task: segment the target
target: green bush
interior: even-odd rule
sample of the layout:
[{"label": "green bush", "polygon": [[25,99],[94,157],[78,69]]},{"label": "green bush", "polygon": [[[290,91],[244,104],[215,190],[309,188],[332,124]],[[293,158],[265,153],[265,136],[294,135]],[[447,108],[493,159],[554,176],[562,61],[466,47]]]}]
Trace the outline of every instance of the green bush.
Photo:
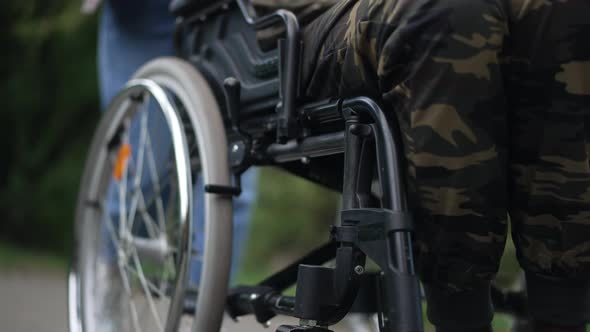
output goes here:
[{"label": "green bush", "polygon": [[293,259],[306,253],[328,240],[330,226],[336,221],[339,194],[274,168],[264,168],[261,172],[258,198],[250,231],[250,239],[244,260],[243,270],[247,273],[261,271],[274,270],[288,263]]},{"label": "green bush", "polygon": [[0,172],[0,214],[4,218],[0,224],[0,239],[24,246],[45,249],[64,254],[69,251],[72,235],[72,224],[74,205],[81,169],[89,139],[99,115],[95,57],[96,51],[96,17],[83,17],[79,12],[79,1],[3,1],[0,5],[1,43],[3,50],[0,54],[0,95],[3,105],[0,117],[1,147],[3,154]]}]

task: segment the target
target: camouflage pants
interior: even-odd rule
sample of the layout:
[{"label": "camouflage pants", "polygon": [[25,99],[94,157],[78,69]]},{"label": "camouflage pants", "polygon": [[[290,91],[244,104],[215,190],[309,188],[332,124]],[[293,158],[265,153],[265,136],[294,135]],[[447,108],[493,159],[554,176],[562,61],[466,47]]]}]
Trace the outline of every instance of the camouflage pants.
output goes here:
[{"label": "camouflage pants", "polygon": [[410,176],[409,184],[418,224],[416,253],[419,273],[424,282],[449,294],[487,288],[496,273],[505,242],[509,218],[520,264],[530,276],[543,280],[568,280],[581,285],[578,291],[590,296],[590,211],[590,0],[358,0],[340,2],[306,28],[303,88],[310,99],[364,95],[378,99],[389,108],[401,126]]}]

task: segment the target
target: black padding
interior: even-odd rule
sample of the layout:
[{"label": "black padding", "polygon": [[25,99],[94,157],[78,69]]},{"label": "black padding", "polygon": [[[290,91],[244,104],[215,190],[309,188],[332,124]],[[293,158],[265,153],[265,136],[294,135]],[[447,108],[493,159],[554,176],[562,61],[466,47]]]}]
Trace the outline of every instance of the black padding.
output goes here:
[{"label": "black padding", "polygon": [[457,331],[461,331],[481,328],[489,326],[492,320],[494,311],[491,299],[490,290],[490,285],[479,287],[480,288],[464,291],[457,291],[446,289],[442,289],[436,286],[424,284],[424,288],[427,302],[427,316],[431,323],[442,330]]},{"label": "black padding", "polygon": [[554,279],[536,275],[532,273],[526,273],[527,292],[529,301],[528,305],[530,314],[534,319],[559,326],[577,326],[586,324],[590,322],[590,281],[582,280]]}]

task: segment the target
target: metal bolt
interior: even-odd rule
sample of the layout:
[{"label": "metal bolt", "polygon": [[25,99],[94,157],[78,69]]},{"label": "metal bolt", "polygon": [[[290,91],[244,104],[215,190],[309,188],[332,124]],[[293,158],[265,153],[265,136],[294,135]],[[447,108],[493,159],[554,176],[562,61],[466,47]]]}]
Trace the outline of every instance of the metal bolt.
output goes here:
[{"label": "metal bolt", "polygon": [[232,147],[232,152],[234,152],[234,153],[238,151],[239,149],[239,148],[238,144],[233,144]]},{"label": "metal bolt", "polygon": [[303,157],[302,159],[301,157],[301,162],[306,165],[308,165],[310,162],[310,158],[308,157]]},{"label": "metal bolt", "polygon": [[258,298],[258,294],[251,294],[249,298],[252,302],[253,301],[257,299]]},{"label": "metal bolt", "polygon": [[354,270],[356,274],[360,275],[364,273],[364,269],[361,265],[357,265],[354,269]]}]

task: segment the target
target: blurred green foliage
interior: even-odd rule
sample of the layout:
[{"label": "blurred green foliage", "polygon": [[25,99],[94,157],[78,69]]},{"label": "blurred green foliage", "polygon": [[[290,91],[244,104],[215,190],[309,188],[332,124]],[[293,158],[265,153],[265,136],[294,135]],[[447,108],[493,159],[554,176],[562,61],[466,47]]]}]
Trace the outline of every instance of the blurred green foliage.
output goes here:
[{"label": "blurred green foliage", "polygon": [[98,103],[95,57],[96,49],[96,18],[79,15],[79,1],[1,1],[0,6],[0,44],[2,48],[0,55],[0,99],[3,105],[0,115],[0,149],[2,153],[0,169],[0,238],[25,246],[46,249],[63,254],[68,251],[72,236],[71,229],[74,201],[86,148],[99,114],[97,107]]},{"label": "blurred green foliage", "polygon": [[328,240],[330,226],[336,221],[339,195],[334,192],[307,181],[293,176],[274,168],[263,168],[260,173],[260,183],[258,197],[250,232],[250,238],[244,258],[242,272],[247,274],[257,272],[261,272],[267,269],[275,270],[322,244]]}]

